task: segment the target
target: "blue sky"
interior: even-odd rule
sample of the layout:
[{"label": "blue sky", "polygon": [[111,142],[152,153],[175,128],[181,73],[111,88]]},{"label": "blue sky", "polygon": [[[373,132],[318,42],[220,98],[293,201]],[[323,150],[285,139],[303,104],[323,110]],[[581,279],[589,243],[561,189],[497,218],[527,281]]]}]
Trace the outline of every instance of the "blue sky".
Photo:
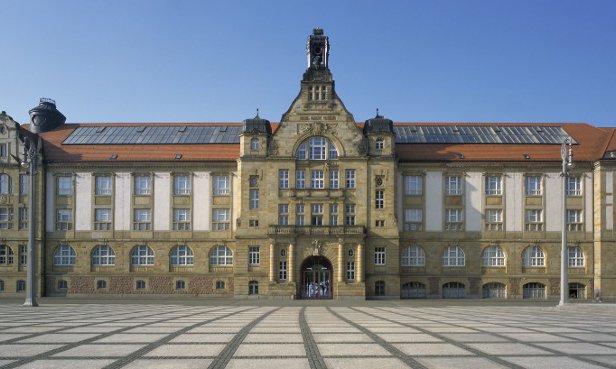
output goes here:
[{"label": "blue sky", "polygon": [[331,42],[330,66],[335,78],[337,92],[358,122],[373,117],[376,109],[395,121],[480,122],[584,122],[604,126],[616,126],[616,0],[484,0],[369,1],[355,0],[325,1],[199,1],[167,0],[49,1],[3,0],[0,27],[0,108],[22,123],[28,122],[27,110],[37,105],[40,97],[54,98],[69,122],[237,122],[254,115],[256,107],[270,121],[278,121],[299,91],[299,82],[306,67],[305,42],[314,27],[323,27]]}]

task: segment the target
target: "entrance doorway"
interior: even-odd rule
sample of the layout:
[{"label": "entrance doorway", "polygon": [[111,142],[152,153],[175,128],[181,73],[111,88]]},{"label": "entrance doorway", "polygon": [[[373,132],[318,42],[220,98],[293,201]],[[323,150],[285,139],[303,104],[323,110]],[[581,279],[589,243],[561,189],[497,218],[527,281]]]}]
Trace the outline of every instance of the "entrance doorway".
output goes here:
[{"label": "entrance doorway", "polygon": [[328,259],[322,256],[314,256],[306,259],[302,264],[301,270],[302,276],[301,293],[301,297],[305,299],[331,299],[333,295],[332,292],[332,280],[333,270],[331,264]]}]

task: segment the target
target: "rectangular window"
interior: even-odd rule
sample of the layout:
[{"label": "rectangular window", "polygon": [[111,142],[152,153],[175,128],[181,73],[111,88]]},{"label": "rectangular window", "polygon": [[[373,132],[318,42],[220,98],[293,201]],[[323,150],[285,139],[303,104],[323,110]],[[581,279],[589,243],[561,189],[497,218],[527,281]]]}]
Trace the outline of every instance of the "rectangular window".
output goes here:
[{"label": "rectangular window", "polygon": [[2,143],[1,145],[0,143],[0,157],[6,157],[8,156],[8,152],[7,145],[6,143]]},{"label": "rectangular window", "polygon": [[283,281],[286,280],[287,280],[287,261],[280,261],[279,264],[279,280]]},{"label": "rectangular window", "polygon": [[345,172],[346,188],[352,189],[355,188],[356,184],[356,171],[353,169],[346,169]]},{"label": "rectangular window", "polygon": [[577,176],[579,177],[567,177],[566,180],[566,190],[567,196],[582,196],[581,177]]},{"label": "rectangular window", "polygon": [[151,209],[134,209],[133,230],[139,230],[137,231],[147,230],[151,230]]},{"label": "rectangular window", "polygon": [[337,170],[330,170],[329,175],[329,187],[332,189],[338,189],[339,187],[339,171]]},{"label": "rectangular window", "polygon": [[279,188],[282,189],[288,189],[289,187],[289,170],[287,169],[280,169],[279,172]]},{"label": "rectangular window", "polygon": [[413,208],[409,209],[405,209],[404,216],[404,231],[421,231],[423,227],[422,228],[423,220],[423,209],[419,208]]},{"label": "rectangular window", "polygon": [[296,189],[305,189],[305,171],[301,170],[297,170],[299,171],[296,171]]},{"label": "rectangular window", "polygon": [[324,187],[324,174],[322,170],[315,170],[311,171],[311,188],[314,189],[323,189]]},{"label": "rectangular window", "polygon": [[191,228],[191,222],[190,209],[181,208],[183,209],[174,209],[173,214],[173,230],[179,231],[190,230]]},{"label": "rectangular window", "polygon": [[332,226],[337,226],[338,224],[338,204],[330,204],[329,209],[330,214],[329,215],[329,225]]},{"label": "rectangular window", "polygon": [[375,227],[384,227],[385,225],[385,220],[376,220],[375,223]]},{"label": "rectangular window", "polygon": [[312,204],[311,207],[311,225],[315,226],[319,226],[323,225],[323,204]]},{"label": "rectangular window", "polygon": [[502,209],[486,209],[485,214],[485,229],[488,231],[498,231],[503,230],[503,219],[502,215],[503,213]]},{"label": "rectangular window", "polygon": [[230,194],[230,177],[228,176],[214,176],[213,179],[213,194],[217,196],[225,196]]},{"label": "rectangular window", "polygon": [[226,208],[222,209],[213,209],[212,226],[212,230],[217,231],[221,231],[230,229],[230,210]]},{"label": "rectangular window", "polygon": [[70,176],[58,176],[57,179],[57,194],[61,196],[68,196],[73,194],[73,190],[72,177]]},{"label": "rectangular window", "polygon": [[28,191],[29,189],[28,187],[29,179],[28,175],[20,175],[19,177],[19,181],[20,195],[23,196],[28,195]]},{"label": "rectangular window", "polygon": [[95,179],[95,194],[98,195],[111,195],[112,193],[112,180],[111,176],[97,176]]},{"label": "rectangular window", "polygon": [[287,204],[279,204],[278,208],[278,224],[281,225],[288,225],[289,223],[289,205]]},{"label": "rectangular window", "polygon": [[27,265],[27,256],[28,254],[27,249],[27,245],[19,245],[19,264],[22,265]]},{"label": "rectangular window", "polygon": [[344,217],[345,215],[344,221],[345,219],[345,225],[350,226],[355,225],[355,205],[353,204],[347,204],[349,205],[345,205],[345,212]]},{"label": "rectangular window", "polygon": [[347,281],[351,281],[355,280],[355,262],[353,261],[348,261],[346,264],[346,277]]},{"label": "rectangular window", "polygon": [[526,189],[526,195],[529,196],[538,196],[542,194],[541,177],[542,176],[527,176],[525,185]]},{"label": "rectangular window", "polygon": [[526,226],[525,224],[526,231],[543,231],[542,210],[540,209],[530,209],[526,211]]},{"label": "rectangular window", "polygon": [[59,231],[64,231],[71,230],[72,228],[72,209],[57,209],[56,224],[56,230]]},{"label": "rectangular window", "polygon": [[386,254],[385,247],[375,247],[375,251],[374,258],[375,265],[385,265],[386,263]]},{"label": "rectangular window", "polygon": [[249,246],[249,265],[259,265],[260,263],[260,251],[259,246]]},{"label": "rectangular window", "polygon": [[188,176],[175,176],[174,179],[174,195],[190,195],[190,177]]},{"label": "rectangular window", "polygon": [[112,220],[112,214],[111,209],[105,208],[100,208],[95,210],[94,230],[111,230]]},{"label": "rectangular window", "polygon": [[24,230],[22,229],[27,229],[29,224],[28,213],[28,208],[23,207],[19,207],[19,229]]},{"label": "rectangular window", "polygon": [[305,208],[304,204],[297,204],[296,207],[296,225],[303,226],[305,223],[305,216],[304,214]]},{"label": "rectangular window", "polygon": [[378,209],[383,209],[384,207],[384,191],[382,190],[376,190],[375,195],[375,208]]},{"label": "rectangular window", "polygon": [[134,179],[134,194],[137,196],[147,196],[151,194],[151,177],[149,176],[135,176]]},{"label": "rectangular window", "polygon": [[249,192],[249,209],[257,209],[259,206],[259,190],[257,189],[250,189]]},{"label": "rectangular window", "polygon": [[0,210],[0,229],[12,229],[13,227],[13,208],[7,207],[1,207]]},{"label": "rectangular window", "polygon": [[462,186],[461,177],[459,176],[448,176],[447,175],[445,185],[446,183],[446,192],[448,196],[457,196],[462,194]]},{"label": "rectangular window", "polygon": [[463,231],[463,213],[462,209],[445,209],[445,230],[450,231]]},{"label": "rectangular window", "polygon": [[485,194],[488,195],[502,195],[502,177],[500,176],[487,176],[485,180]]},{"label": "rectangular window", "polygon": [[249,222],[249,227],[254,228],[259,227],[259,221],[256,219],[250,219]]},{"label": "rectangular window", "polygon": [[567,227],[569,231],[583,231],[582,210],[574,209],[567,209]]},{"label": "rectangular window", "polygon": [[423,177],[416,175],[411,175],[409,176],[405,176],[404,180],[405,190],[405,195],[418,196],[422,195],[423,191]]}]

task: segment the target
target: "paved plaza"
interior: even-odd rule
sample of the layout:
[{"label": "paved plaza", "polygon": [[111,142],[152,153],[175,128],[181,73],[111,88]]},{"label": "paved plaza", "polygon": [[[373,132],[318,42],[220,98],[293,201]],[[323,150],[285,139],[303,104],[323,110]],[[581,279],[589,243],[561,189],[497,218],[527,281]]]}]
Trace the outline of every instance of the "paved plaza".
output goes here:
[{"label": "paved plaza", "polygon": [[146,300],[110,303],[42,303],[38,308],[27,308],[12,302],[0,302],[0,368],[68,369],[73,368],[131,368],[136,369],[185,368],[314,368],[375,368],[382,369],[405,368],[555,368],[616,368],[616,306],[609,304],[570,305],[563,308],[520,304],[483,305],[471,303],[448,306],[444,303],[382,302],[319,302],[259,303],[227,301],[170,305]]}]

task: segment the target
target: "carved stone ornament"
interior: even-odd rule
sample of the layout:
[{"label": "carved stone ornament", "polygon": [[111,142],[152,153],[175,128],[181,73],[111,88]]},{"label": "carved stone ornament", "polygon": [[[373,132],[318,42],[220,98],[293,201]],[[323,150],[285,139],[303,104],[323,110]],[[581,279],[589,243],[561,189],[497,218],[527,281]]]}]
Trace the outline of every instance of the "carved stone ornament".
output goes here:
[{"label": "carved stone ornament", "polygon": [[272,155],[277,155],[278,153],[278,148],[277,144],[273,141],[272,140],[269,144],[269,154]]},{"label": "carved stone ornament", "polygon": [[321,256],[324,250],[323,251],[324,246],[323,242],[319,240],[315,240],[312,242],[313,252],[313,256]]}]

